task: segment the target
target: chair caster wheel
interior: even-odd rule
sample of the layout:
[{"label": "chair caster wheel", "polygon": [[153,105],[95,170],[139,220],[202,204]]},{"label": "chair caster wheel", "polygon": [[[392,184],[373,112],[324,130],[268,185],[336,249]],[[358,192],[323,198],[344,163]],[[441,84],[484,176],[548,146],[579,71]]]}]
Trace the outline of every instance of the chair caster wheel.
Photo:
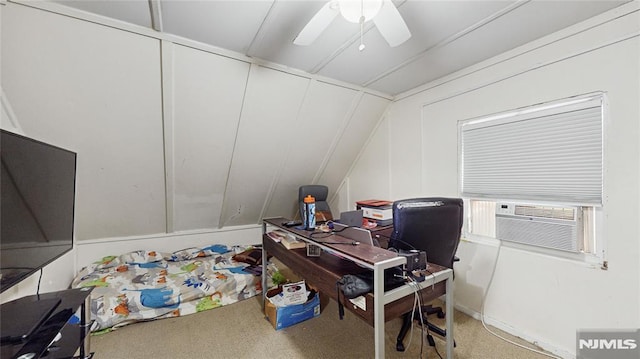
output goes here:
[{"label": "chair caster wheel", "polygon": [[398,341],[396,345],[396,350],[399,352],[404,352],[405,350],[405,348],[402,342],[403,341]]},{"label": "chair caster wheel", "polygon": [[443,312],[438,312],[437,315],[437,317],[441,319],[444,318],[445,318],[445,313]]}]

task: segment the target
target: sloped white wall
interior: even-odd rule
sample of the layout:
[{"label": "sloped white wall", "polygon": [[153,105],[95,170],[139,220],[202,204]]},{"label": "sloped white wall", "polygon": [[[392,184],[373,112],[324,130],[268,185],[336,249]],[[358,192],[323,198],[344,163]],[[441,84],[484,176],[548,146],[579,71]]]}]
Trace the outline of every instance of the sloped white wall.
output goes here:
[{"label": "sloped white wall", "polygon": [[[298,119],[292,126],[289,136],[284,142],[286,154],[277,164],[280,169],[273,180],[276,184],[263,217],[275,216],[281,208],[291,208],[290,193],[297,193],[299,183],[321,183],[326,184],[335,190],[333,183],[326,183],[318,179],[319,174],[324,172],[326,167],[336,165],[329,162],[335,147],[343,133],[348,136],[344,129],[349,123],[358,119],[353,115],[354,108],[367,106],[366,102],[361,105],[363,94],[352,89],[336,86],[320,81],[314,81],[309,84],[306,96],[301,104]],[[297,210],[297,205],[293,204],[293,209]],[[369,122],[371,127],[374,122]]]},{"label": "sloped white wall", "polygon": [[170,225],[169,231],[178,231],[199,228],[213,228],[218,227],[221,214],[225,188],[234,148],[250,64],[164,41],[162,45],[163,55],[164,87],[164,122],[168,190],[167,190]]},{"label": "sloped white wall", "polygon": [[160,69],[158,41],[126,32],[40,11],[10,3],[2,8],[2,88],[20,126],[25,135],[74,151],[78,154],[76,217],[76,238],[83,239],[165,232],[164,182]]},{"label": "sloped white wall", "polygon": [[303,184],[320,183],[330,186],[330,198],[336,202],[338,187],[367,139],[391,102],[390,96],[273,64],[258,63],[239,54],[90,14],[68,13],[69,9],[49,3],[46,11],[38,8],[38,2],[19,4],[11,2],[1,5],[1,88],[3,92],[1,127],[77,152],[78,160],[75,237],[77,246],[78,263],[56,261],[46,272],[48,291],[67,287],[77,266],[107,255],[160,242],[164,248],[175,250],[198,243],[203,238],[221,243],[237,242],[230,232],[236,230],[248,245],[260,239],[242,235],[253,232],[264,216],[294,216],[298,187]]},{"label": "sloped white wall", "polygon": [[[575,357],[576,329],[615,329],[640,327],[640,231],[638,226],[640,190],[640,73],[639,4],[635,2],[457,73],[404,94],[394,103],[347,178],[348,192],[377,191],[367,179],[374,173],[388,177],[387,199],[423,196],[459,196],[457,123],[461,120],[594,91],[605,91],[610,101],[610,116],[605,128],[605,193],[603,233],[607,248],[608,271],[585,264],[506,247],[498,248],[496,241],[461,241],[458,254],[462,261],[456,263],[455,300],[458,308],[477,316],[494,267],[495,273],[484,308],[488,322],[565,357]],[[388,151],[388,164],[369,160],[382,151]],[[385,142],[374,139],[388,137],[388,147],[381,149]],[[386,156],[378,156],[383,162]]]},{"label": "sloped white wall", "polygon": [[240,55],[233,57],[193,42],[183,43],[149,36],[149,32],[122,31],[113,24],[107,26],[9,2],[2,11],[3,89],[24,134],[76,151],[79,157],[76,234],[78,240],[135,236],[194,230],[211,230],[224,227],[259,223],[264,216],[293,216],[298,186],[311,183],[329,184],[332,197],[355,157],[390,102],[387,97],[303,73],[286,71],[275,65],[256,64]]}]

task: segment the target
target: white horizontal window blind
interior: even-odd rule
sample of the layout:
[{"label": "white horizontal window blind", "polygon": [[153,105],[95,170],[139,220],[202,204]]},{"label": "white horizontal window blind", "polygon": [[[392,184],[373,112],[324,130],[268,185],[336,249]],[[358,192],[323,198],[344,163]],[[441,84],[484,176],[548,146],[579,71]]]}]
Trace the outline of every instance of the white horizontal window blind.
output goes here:
[{"label": "white horizontal window blind", "polygon": [[563,100],[476,119],[460,122],[461,168],[461,192],[464,197],[546,201],[587,205],[601,205],[603,185],[603,132],[604,94],[598,93]]}]

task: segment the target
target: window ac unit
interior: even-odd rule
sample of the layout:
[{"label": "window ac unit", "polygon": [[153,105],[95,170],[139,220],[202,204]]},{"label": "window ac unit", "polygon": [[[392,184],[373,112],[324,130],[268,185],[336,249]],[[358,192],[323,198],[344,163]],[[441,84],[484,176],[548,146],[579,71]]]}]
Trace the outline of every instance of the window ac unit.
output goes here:
[{"label": "window ac unit", "polygon": [[501,240],[579,253],[583,251],[583,236],[582,213],[581,207],[564,207],[529,205],[510,203],[496,203],[496,238]]}]

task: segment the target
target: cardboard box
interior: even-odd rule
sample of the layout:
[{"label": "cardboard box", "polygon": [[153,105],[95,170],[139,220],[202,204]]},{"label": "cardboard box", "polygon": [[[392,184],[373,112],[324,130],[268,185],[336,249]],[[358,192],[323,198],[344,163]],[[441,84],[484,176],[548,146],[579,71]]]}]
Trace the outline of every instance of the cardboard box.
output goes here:
[{"label": "cardboard box", "polygon": [[282,307],[277,307],[267,299],[265,305],[265,313],[271,323],[276,330],[279,330],[296,324],[309,319],[316,317],[320,315],[320,301],[318,292],[316,291],[314,297],[303,304],[293,305]]}]

